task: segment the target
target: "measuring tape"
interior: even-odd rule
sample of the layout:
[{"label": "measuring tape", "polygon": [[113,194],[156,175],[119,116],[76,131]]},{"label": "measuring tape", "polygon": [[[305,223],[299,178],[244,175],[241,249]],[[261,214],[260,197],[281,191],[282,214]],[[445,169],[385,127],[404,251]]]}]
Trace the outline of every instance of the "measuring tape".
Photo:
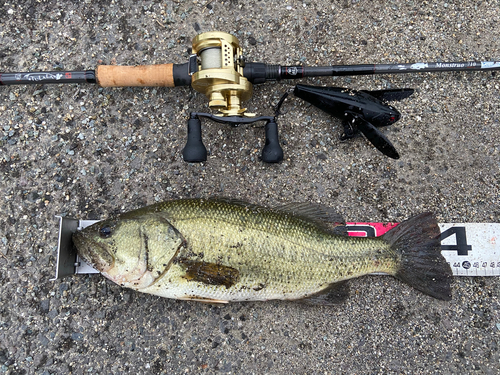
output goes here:
[{"label": "measuring tape", "polygon": [[[500,224],[494,223],[441,223],[439,225],[441,232],[441,248],[442,254],[450,265],[455,276],[500,276]],[[397,223],[372,223],[351,222],[346,223],[349,236],[368,237],[380,236],[388,231],[397,225]]]},{"label": "measuring tape", "polygon": [[[441,234],[441,248],[442,254],[450,265],[454,276],[500,276],[500,246],[496,241],[500,242],[500,224],[494,223],[439,223]],[[72,234],[78,227],[83,228],[98,221],[92,220],[80,220],[63,217],[59,217],[60,221],[59,242],[57,258],[57,266],[55,279],[74,274],[87,274],[99,272],[79,258],[75,251],[71,239]],[[395,227],[398,223],[346,222],[348,234],[352,236],[363,237],[378,237]]]}]

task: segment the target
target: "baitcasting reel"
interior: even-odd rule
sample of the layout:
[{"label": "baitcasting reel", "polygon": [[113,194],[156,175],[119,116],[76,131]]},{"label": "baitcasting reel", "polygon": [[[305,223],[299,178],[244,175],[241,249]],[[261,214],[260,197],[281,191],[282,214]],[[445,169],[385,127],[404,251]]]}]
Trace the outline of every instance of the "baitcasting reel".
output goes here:
[{"label": "baitcasting reel", "polygon": [[270,163],[276,163],[283,160],[283,151],[279,143],[279,139],[276,119],[283,98],[277,108],[275,116],[256,116],[255,114],[246,112],[246,108],[242,108],[242,102],[251,98],[253,90],[252,83],[242,75],[245,65],[245,61],[238,39],[230,34],[222,32],[209,32],[197,35],[193,40],[192,47],[193,55],[191,56],[189,70],[191,77],[191,86],[197,91],[205,95],[209,100],[209,107],[219,112],[214,114],[192,112],[188,121],[188,128],[187,143],[183,150],[183,159],[188,162],[201,162],[207,160],[207,152],[202,140],[200,118],[204,117],[219,123],[229,124],[235,126],[253,123],[259,121],[265,121],[266,142],[262,152],[262,161]]},{"label": "baitcasting reel", "polygon": [[209,107],[217,110],[224,116],[237,116],[254,117],[255,114],[245,113],[246,108],[241,108],[241,103],[251,98],[253,92],[251,83],[243,76],[244,60],[239,42],[237,38],[230,34],[222,32],[207,32],[196,36],[193,40],[192,45],[193,54],[198,57],[196,64],[196,71],[192,73],[191,82],[191,86],[197,91],[207,96],[209,100]]}]

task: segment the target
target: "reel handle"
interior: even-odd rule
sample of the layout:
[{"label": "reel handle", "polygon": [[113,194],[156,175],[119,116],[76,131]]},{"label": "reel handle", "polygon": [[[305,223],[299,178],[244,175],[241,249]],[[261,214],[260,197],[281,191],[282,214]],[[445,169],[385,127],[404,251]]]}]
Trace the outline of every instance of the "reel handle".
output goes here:
[{"label": "reel handle", "polygon": [[207,118],[218,123],[227,124],[234,126],[253,123],[259,121],[266,121],[265,129],[266,139],[262,152],[262,161],[269,163],[277,163],[283,161],[283,151],[279,143],[278,128],[275,116],[261,116],[252,118],[237,116],[217,116],[207,113],[192,112],[188,121],[188,132],[186,145],[182,152],[184,161],[189,162],[202,162],[207,160],[207,151],[202,141],[201,126],[201,117]]},{"label": "reel handle", "polygon": [[283,150],[279,142],[278,129],[276,121],[273,119],[267,122],[265,126],[265,130],[266,138],[265,145],[262,151],[262,160],[267,163],[277,163],[283,161]]},{"label": "reel handle", "polygon": [[182,153],[184,161],[189,162],[202,162],[207,160],[207,151],[202,141],[201,126],[201,120],[197,117],[191,117],[188,121],[188,128],[187,141]]}]

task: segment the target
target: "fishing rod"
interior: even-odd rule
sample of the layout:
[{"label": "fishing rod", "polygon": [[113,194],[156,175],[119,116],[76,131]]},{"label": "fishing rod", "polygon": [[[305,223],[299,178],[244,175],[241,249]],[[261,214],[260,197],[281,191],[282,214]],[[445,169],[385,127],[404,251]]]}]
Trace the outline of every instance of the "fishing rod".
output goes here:
[{"label": "fishing rod", "polygon": [[[98,66],[97,70],[73,71],[26,72],[4,73],[0,72],[0,85],[58,84],[69,83],[96,83],[103,87],[125,87],[134,86],[151,87],[156,86],[167,87],[188,86],[192,84],[191,75],[196,72],[197,65],[188,63],[182,64],[165,64],[138,66],[112,66],[104,65]],[[253,84],[260,84],[269,81],[279,81],[283,79],[294,79],[314,77],[386,74],[463,71],[500,70],[500,61],[492,61],[480,62],[470,61],[468,62],[437,62],[419,63],[339,65],[313,67],[300,65],[291,66],[271,65],[263,63],[248,62],[243,65],[243,77]],[[196,69],[191,71],[190,67]]]},{"label": "fishing rod", "polygon": [[[191,113],[188,123],[187,143],[183,150],[184,161],[198,162],[207,160],[207,152],[201,137],[201,117],[232,125],[245,124],[261,121],[266,121],[266,142],[262,154],[262,160],[266,162],[280,162],[284,157],[278,138],[276,118],[279,113],[279,105],[275,112],[275,116],[257,116],[242,107],[242,102],[251,98],[253,90],[252,85],[275,81],[313,77],[436,72],[465,71],[491,71],[500,70],[500,61],[438,62],[391,64],[370,64],[319,66],[313,67],[300,65],[286,66],[246,61],[238,40],[235,36],[224,32],[213,31],[197,35],[192,42],[192,53],[187,63],[129,66],[99,65],[95,70],[0,73],[0,85],[12,85],[82,83],[98,84],[102,87],[168,87],[189,86],[208,97],[210,109],[217,110],[217,114]],[[369,132],[362,131],[372,143],[383,145],[381,151],[393,147],[381,132],[372,126]],[[351,126],[363,123],[362,129],[366,127],[363,113],[354,113]]]}]

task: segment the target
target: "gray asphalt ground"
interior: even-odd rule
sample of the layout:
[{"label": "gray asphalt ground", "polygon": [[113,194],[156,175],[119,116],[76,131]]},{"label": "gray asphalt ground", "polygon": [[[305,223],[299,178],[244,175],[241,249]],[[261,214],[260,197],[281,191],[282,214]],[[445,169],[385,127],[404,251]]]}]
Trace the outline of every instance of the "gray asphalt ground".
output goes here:
[{"label": "gray asphalt ground", "polygon": [[[169,300],[121,289],[98,275],[49,280],[54,276],[58,227],[55,214],[94,220],[163,200],[190,197],[226,196],[270,206],[305,201],[333,206],[350,221],[399,221],[422,211],[434,211],[440,222],[496,222],[500,221],[499,74],[480,72],[308,79],[303,83],[365,89],[416,88],[414,96],[393,105],[403,114],[401,121],[383,130],[401,153],[399,161],[385,158],[362,137],[340,142],[341,123],[293,96],[285,102],[279,124],[286,159],[279,165],[265,165],[258,159],[265,139],[262,126],[232,128],[207,121],[203,123],[204,138],[210,153],[207,163],[189,165],[181,160],[189,111],[208,111],[207,99],[190,88],[156,89],[102,89],[94,85],[45,85],[0,87],[1,158],[0,291],[0,374],[164,374],[185,373],[282,374],[499,374],[500,279],[456,277],[451,303],[435,301],[388,276],[367,276],[351,282],[351,295],[344,304],[331,308],[281,302],[241,303],[219,306]],[[499,1],[295,1],[106,1],[8,1],[0,5],[0,72],[94,68],[99,64],[149,64],[187,61],[191,39],[199,32],[218,30],[230,32],[239,38],[249,60],[288,65],[299,63],[315,65],[433,61],[499,60]],[[292,82],[257,85],[247,108],[266,116]]]}]

